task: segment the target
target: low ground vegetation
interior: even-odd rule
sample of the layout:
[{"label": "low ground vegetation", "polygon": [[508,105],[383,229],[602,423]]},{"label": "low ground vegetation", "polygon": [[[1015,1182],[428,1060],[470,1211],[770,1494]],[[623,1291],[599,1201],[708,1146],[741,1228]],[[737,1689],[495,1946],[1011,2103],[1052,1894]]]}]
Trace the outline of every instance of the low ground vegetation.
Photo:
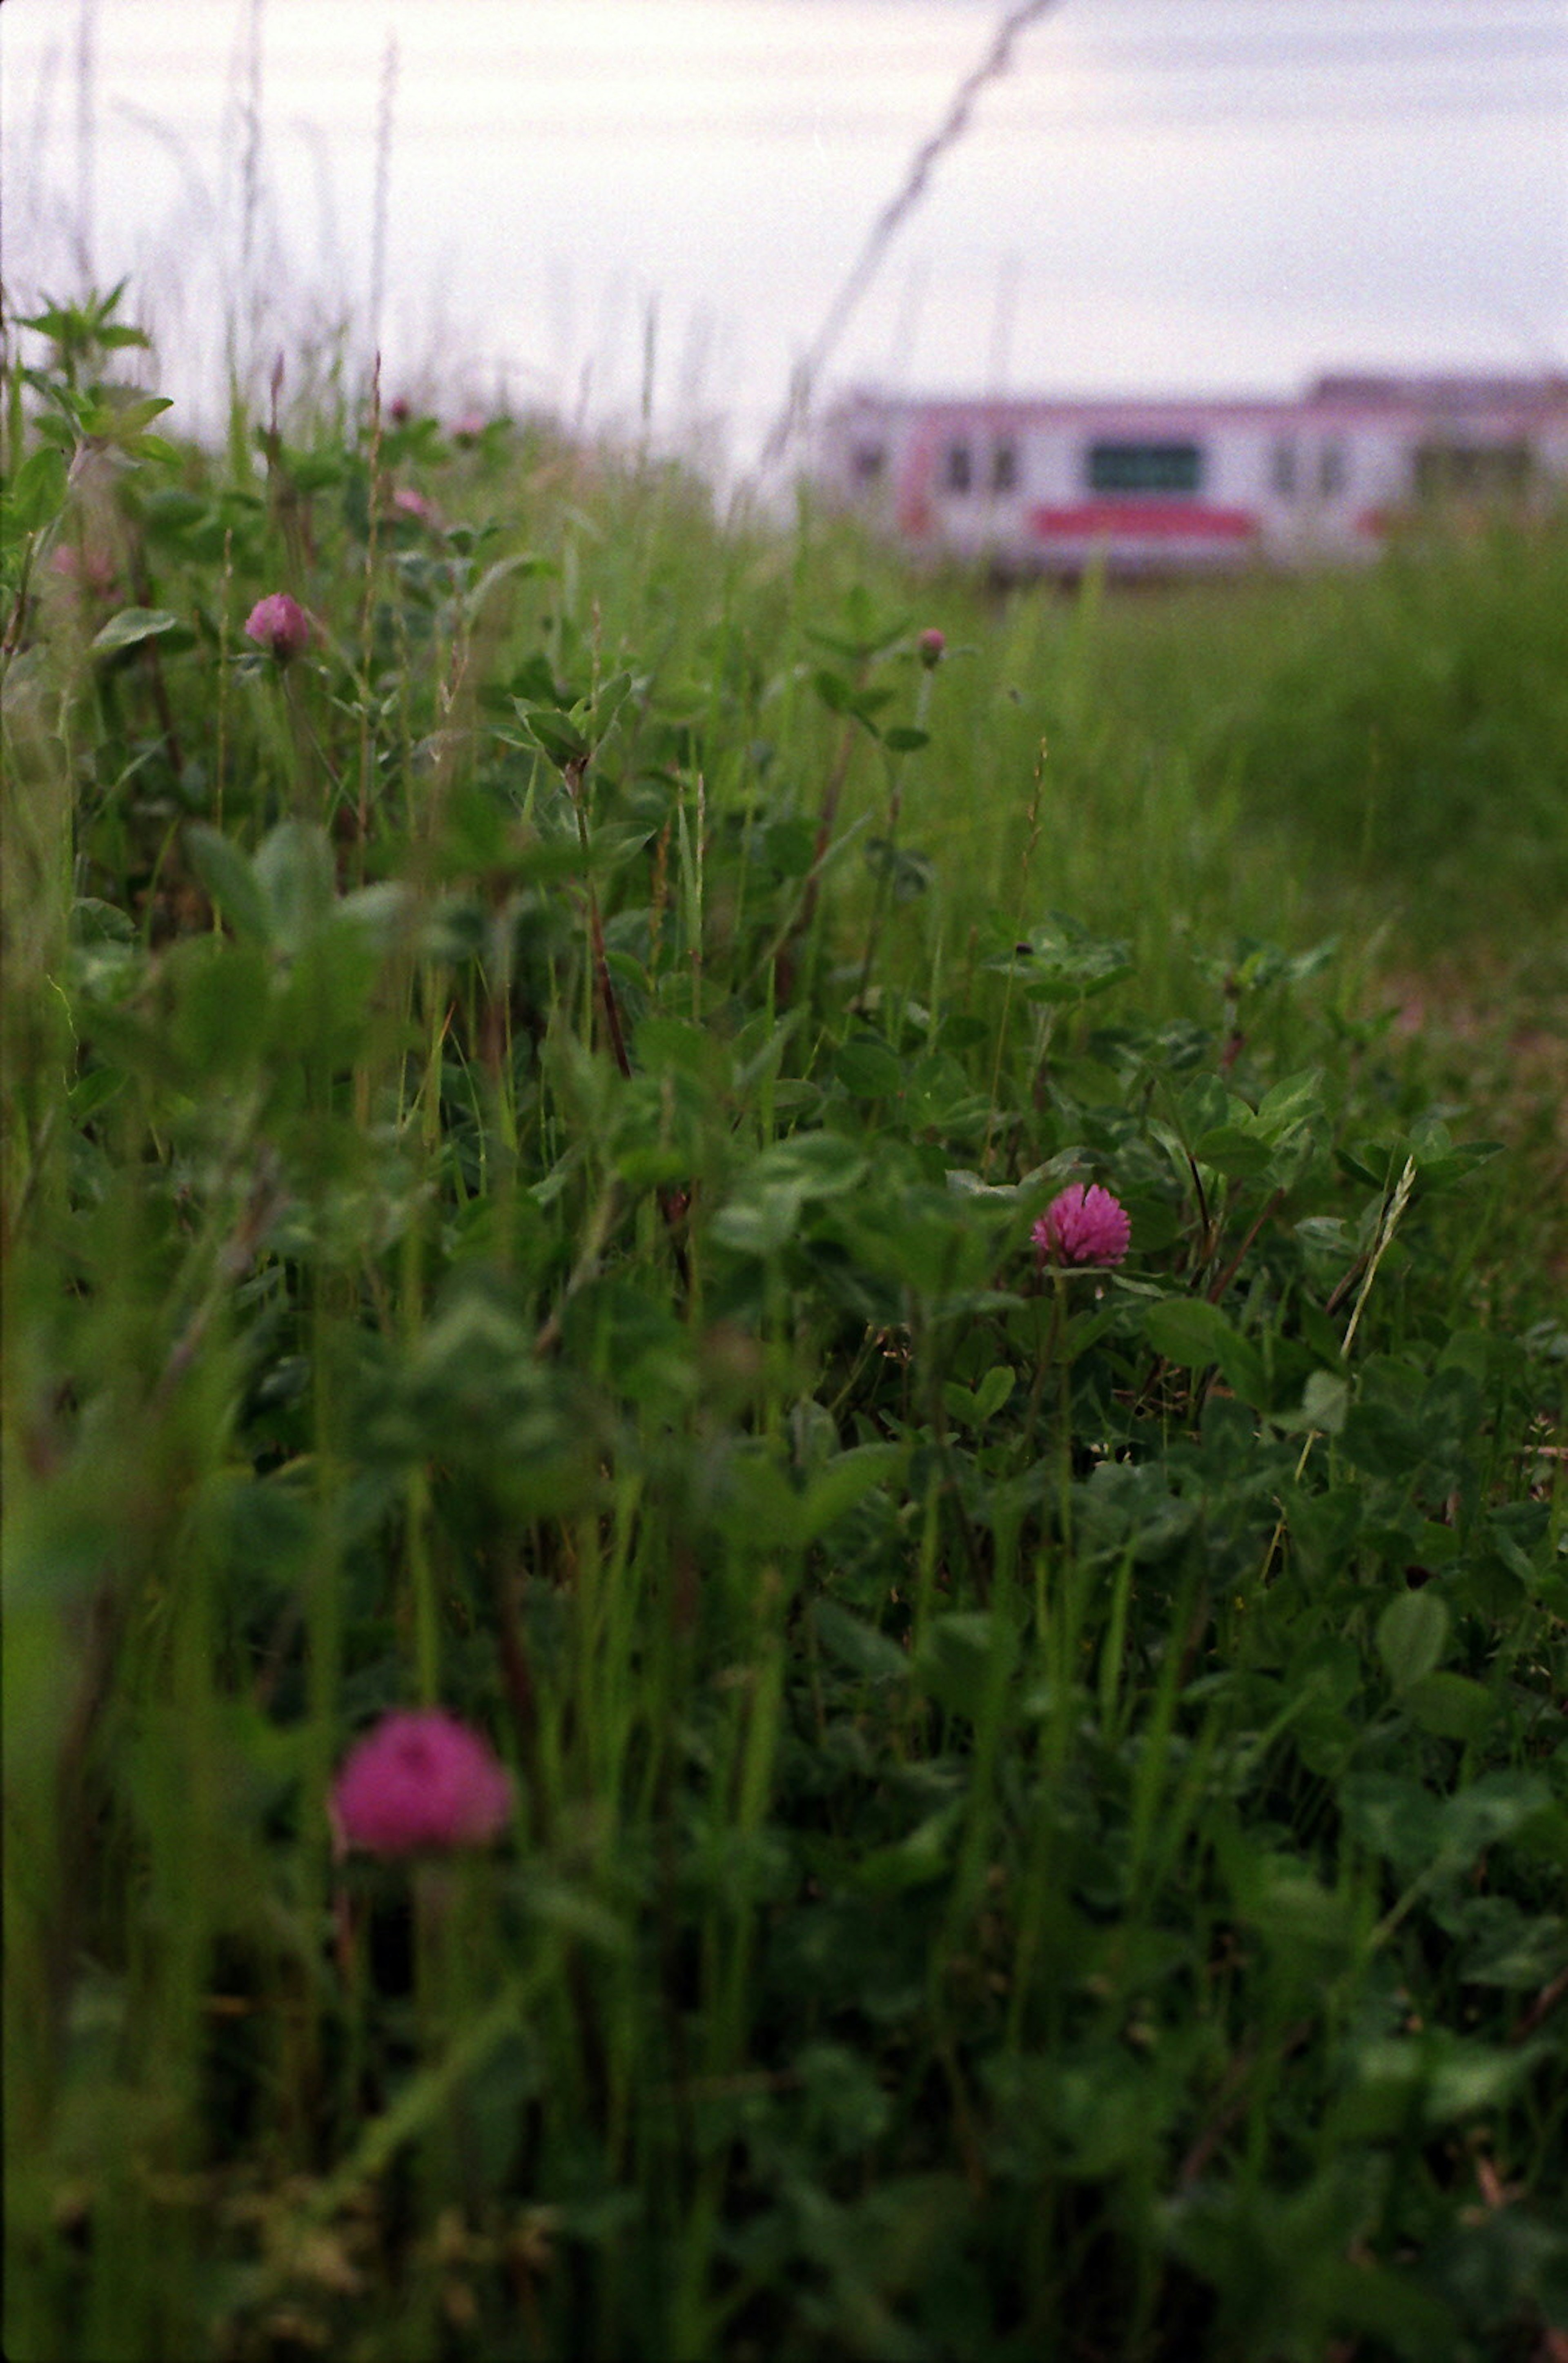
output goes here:
[{"label": "low ground vegetation", "polygon": [[[112,302],[42,315],[7,389],[6,1241],[7,2352],[22,2357],[631,2357],[1542,2363],[1568,2340],[1564,1425],[1562,1144],[1549,1097],[1564,820],[1564,534],[1407,552],[1364,579],[1119,596],[912,579],[840,521],[726,522],[680,471],[574,451],[544,430],[360,408],[236,421],[227,452],[190,449],[119,378],[133,345]],[[1541,1043],[1539,1104],[1506,1046]]]}]

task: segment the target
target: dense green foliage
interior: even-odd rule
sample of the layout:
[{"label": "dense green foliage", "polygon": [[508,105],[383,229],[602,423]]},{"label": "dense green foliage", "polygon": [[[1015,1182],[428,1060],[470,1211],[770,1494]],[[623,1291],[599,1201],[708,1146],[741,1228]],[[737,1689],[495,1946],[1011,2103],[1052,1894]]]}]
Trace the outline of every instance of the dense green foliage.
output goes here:
[{"label": "dense green foliage", "polygon": [[1568,528],[1525,534],[1496,522],[1436,548],[1413,526],[1370,573],[1190,591],[1145,619],[1131,601],[1103,633],[1095,694],[1157,746],[1179,739],[1206,780],[1231,782],[1250,828],[1286,859],[1304,860],[1318,899],[1351,893],[1362,910],[1392,921],[1398,941],[1423,958],[1451,949],[1456,940],[1528,938],[1541,974],[1562,991],[1568,880]]},{"label": "dense green foliage", "polygon": [[[6,545],[6,2352],[23,2357],[943,2357],[1523,2363],[1568,2322],[1562,1892],[1568,1849],[1560,1215],[1544,1163],[1492,1152],[1380,1004],[1369,949],[1309,933],[1353,871],[1357,927],[1425,891],[1422,830],[1382,834],[1406,787],[1460,825],[1477,911],[1520,875],[1562,880],[1560,538],[1412,556],[1362,580],[1137,598],[913,582],[833,520],[718,525],[690,480],[498,421],[473,438],[377,413],[236,427],[221,457],[160,440],[153,406],[105,384],[115,307],[49,316],[38,369],[11,382]],[[326,1803],[350,1739],[393,1704],[439,1701],[495,1738],[517,1778],[517,1829],[488,1853],[409,1865],[337,1853]],[[1114,1270],[1041,1268],[1030,1227],[1070,1180],[1104,1182],[1131,1214],[1132,1253]],[[310,646],[283,663],[243,636],[256,600],[284,589],[314,619]]]}]

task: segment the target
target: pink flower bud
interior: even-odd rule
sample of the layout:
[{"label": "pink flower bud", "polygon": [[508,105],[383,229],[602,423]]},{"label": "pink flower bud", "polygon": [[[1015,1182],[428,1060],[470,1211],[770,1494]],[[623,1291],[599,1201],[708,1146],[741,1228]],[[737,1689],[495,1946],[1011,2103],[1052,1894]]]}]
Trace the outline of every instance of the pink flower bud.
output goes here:
[{"label": "pink flower bud", "polygon": [[1130,1241],[1130,1221],[1125,1210],[1114,1195],[1101,1186],[1073,1183],[1053,1199],[1033,1228],[1032,1237],[1041,1262],[1114,1265],[1125,1259]]},{"label": "pink flower bud", "polygon": [[397,487],[392,494],[392,505],[395,510],[429,527],[434,527],[438,521],[438,515],[434,504],[423,494],[411,487]]},{"label": "pink flower bud", "polygon": [[315,631],[310,618],[295,599],[287,593],[275,593],[261,600],[250,612],[244,627],[245,635],[266,650],[282,665],[307,648]]},{"label": "pink flower bud", "polygon": [[940,662],[946,649],[945,634],[937,626],[921,629],[917,638],[917,646],[922,664],[932,670]]},{"label": "pink flower bud", "polygon": [[500,1835],[513,1810],[511,1780],[484,1738],[439,1709],[391,1713],[350,1750],[335,1785],[328,1812],[340,1846],[390,1855],[486,1844]]}]

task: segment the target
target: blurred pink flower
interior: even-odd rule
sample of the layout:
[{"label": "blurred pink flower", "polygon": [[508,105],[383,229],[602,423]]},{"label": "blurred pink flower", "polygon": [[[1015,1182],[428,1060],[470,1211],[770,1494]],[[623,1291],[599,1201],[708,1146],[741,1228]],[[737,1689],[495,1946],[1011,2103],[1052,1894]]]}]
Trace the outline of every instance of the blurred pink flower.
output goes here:
[{"label": "blurred pink flower", "polygon": [[394,1711],[356,1744],[348,1756],[334,1788],[329,1812],[340,1845],[388,1855],[484,1844],[497,1836],[512,1814],[512,1781],[484,1738],[439,1709]]},{"label": "blurred pink flower", "polygon": [[929,627],[920,631],[917,638],[917,646],[922,663],[929,668],[934,668],[940,660],[945,651],[946,644],[945,634],[938,627]]},{"label": "blurred pink flower", "polygon": [[274,593],[256,603],[244,626],[245,635],[283,663],[302,652],[308,646],[315,629],[307,614],[288,593]]},{"label": "blurred pink flower", "polygon": [[450,430],[452,438],[460,443],[475,441],[484,432],[488,422],[485,413],[475,405],[470,405],[453,422]]},{"label": "blurred pink flower", "polygon": [[409,487],[397,487],[392,494],[392,505],[395,510],[433,527],[438,522],[438,514],[434,503],[417,490]]},{"label": "blurred pink flower", "polygon": [[69,543],[62,543],[56,548],[50,560],[50,570],[95,593],[106,594],[116,581],[116,568],[113,557],[106,550],[83,549]]},{"label": "blurred pink flower", "polygon": [[1107,1265],[1120,1263],[1129,1250],[1131,1223],[1120,1202],[1102,1186],[1075,1183],[1060,1192],[1033,1227],[1032,1236],[1041,1261]]}]

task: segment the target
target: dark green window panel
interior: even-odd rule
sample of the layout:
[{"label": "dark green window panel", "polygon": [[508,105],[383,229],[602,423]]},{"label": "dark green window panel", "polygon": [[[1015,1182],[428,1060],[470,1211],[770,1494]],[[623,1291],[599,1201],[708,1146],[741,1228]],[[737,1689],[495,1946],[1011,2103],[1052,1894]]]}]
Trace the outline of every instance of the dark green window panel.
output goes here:
[{"label": "dark green window panel", "polygon": [[1195,494],[1202,487],[1205,457],[1200,444],[1184,441],[1102,441],[1091,445],[1088,455],[1088,484],[1093,493],[1114,494]]}]

